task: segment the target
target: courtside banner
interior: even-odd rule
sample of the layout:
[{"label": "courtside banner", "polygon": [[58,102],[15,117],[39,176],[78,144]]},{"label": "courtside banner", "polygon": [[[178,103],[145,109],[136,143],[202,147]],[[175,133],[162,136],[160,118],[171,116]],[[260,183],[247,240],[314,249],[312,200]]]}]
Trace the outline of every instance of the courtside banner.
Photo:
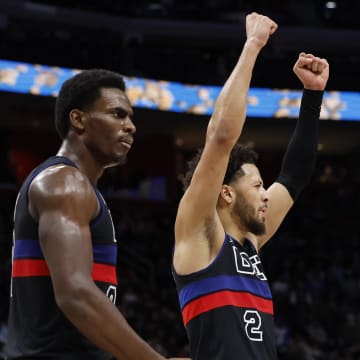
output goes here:
[{"label": "courtside banner", "polygon": [[[133,106],[158,110],[180,112],[204,115],[212,114],[215,101],[221,89],[221,86],[209,86],[189,84],[124,76],[127,87],[127,93]],[[4,60],[0,60],[0,91],[30,94],[35,95],[56,97],[63,82],[70,77],[82,70],[80,69],[72,69]],[[302,91],[287,89],[249,88],[247,116],[259,118],[292,118],[298,116]],[[325,92],[320,118],[328,120],[339,120],[360,121],[360,92],[334,91]]]}]

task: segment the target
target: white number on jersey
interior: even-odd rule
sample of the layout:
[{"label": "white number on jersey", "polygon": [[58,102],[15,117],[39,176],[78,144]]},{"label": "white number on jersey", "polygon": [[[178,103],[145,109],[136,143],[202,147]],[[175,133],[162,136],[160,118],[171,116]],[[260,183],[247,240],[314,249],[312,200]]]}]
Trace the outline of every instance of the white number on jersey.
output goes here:
[{"label": "white number on jersey", "polygon": [[250,340],[255,341],[263,341],[263,332],[264,331],[260,330],[261,326],[261,318],[258,312],[259,311],[251,310],[247,310],[244,315],[245,329],[247,335]]},{"label": "white number on jersey", "polygon": [[110,300],[111,301],[115,304],[116,302],[116,298],[117,288],[115,286],[111,285],[110,285],[107,290],[106,295]]}]

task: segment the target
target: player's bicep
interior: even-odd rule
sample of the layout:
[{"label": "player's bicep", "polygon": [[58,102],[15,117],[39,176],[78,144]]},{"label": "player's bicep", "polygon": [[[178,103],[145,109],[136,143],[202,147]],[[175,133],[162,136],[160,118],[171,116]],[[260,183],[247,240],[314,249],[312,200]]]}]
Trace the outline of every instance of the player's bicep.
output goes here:
[{"label": "player's bicep", "polygon": [[89,224],[97,210],[98,205],[96,196],[88,180],[74,169],[54,168],[43,173],[34,180],[29,190],[29,207],[36,214],[36,218],[39,224],[39,237],[40,245],[54,284],[65,284],[76,275],[81,274],[85,277],[91,275],[92,253],[92,248]]},{"label": "player's bicep", "polygon": [[291,196],[285,186],[275,181],[267,190],[268,204],[266,219],[266,233],[258,238],[258,245],[260,249],[274,234],[277,230],[292,206],[294,202]]},{"label": "player's bicep", "polygon": [[64,283],[73,276],[82,274],[87,276],[91,273],[92,263],[92,250],[89,226],[83,221],[74,217],[59,209],[60,210],[47,211],[40,215],[39,220],[39,237],[41,248],[50,271],[54,284]]},{"label": "player's bicep", "polygon": [[228,161],[229,151],[221,148],[221,146],[216,147],[214,143],[207,143],[197,166],[195,170],[189,186],[186,191],[179,205],[177,218],[179,223],[188,228],[197,232],[198,226],[203,226],[204,222],[214,218],[216,211],[216,206],[225,174]]}]

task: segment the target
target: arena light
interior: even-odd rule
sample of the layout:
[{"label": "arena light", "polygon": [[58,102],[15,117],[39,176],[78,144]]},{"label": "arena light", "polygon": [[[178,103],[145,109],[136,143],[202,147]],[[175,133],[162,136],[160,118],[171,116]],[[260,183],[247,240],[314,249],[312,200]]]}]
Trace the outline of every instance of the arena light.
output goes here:
[{"label": "arena light", "polygon": [[337,3],[334,1],[327,1],[325,5],[326,8],[331,9],[336,9],[337,7]]}]

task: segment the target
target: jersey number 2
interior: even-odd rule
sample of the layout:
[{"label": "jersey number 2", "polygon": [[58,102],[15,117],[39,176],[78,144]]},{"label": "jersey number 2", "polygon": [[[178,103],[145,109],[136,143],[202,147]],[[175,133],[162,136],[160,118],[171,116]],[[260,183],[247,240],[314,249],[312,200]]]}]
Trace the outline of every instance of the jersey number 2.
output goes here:
[{"label": "jersey number 2", "polygon": [[111,285],[110,285],[107,290],[106,295],[115,305],[116,302],[116,290],[117,290],[115,286]]},{"label": "jersey number 2", "polygon": [[263,341],[263,332],[261,329],[261,318],[258,312],[253,310],[247,310],[244,314],[243,318],[246,325],[245,326],[245,330],[247,335],[250,340],[255,341]]}]

